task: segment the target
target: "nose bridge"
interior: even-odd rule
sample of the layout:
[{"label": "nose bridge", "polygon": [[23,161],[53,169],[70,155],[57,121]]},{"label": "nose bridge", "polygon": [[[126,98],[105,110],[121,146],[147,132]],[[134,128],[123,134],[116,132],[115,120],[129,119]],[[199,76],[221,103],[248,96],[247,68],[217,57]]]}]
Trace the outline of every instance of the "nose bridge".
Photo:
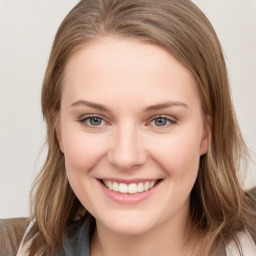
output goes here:
[{"label": "nose bridge", "polygon": [[145,162],[146,158],[146,152],[142,142],[142,137],[139,130],[135,124],[129,123],[125,123],[120,126],[116,131],[113,141],[113,145],[109,153],[109,159],[111,163],[117,166],[122,169],[130,169],[137,166],[141,165]]}]

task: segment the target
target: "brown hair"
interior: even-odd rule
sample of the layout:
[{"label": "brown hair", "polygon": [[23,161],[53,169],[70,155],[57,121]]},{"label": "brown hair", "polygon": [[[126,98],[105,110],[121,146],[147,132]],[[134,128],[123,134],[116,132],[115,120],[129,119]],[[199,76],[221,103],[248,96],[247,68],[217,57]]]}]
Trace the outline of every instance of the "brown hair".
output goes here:
[{"label": "brown hair", "polygon": [[42,112],[47,124],[47,136],[48,154],[45,163],[34,184],[31,194],[31,219],[37,219],[26,239],[33,239],[30,255],[42,253],[53,255],[57,252],[66,234],[67,228],[72,222],[76,212],[82,206],[73,192],[66,177],[63,155],[59,148],[55,132],[55,123],[51,115],[60,111],[62,88],[62,82],[65,66],[71,55],[89,42],[101,37],[132,38],[158,45],[166,49],[174,56],[189,70],[196,80],[204,114],[210,116],[212,124],[211,134],[211,141],[208,152],[202,157],[197,181],[191,193],[191,214],[194,225],[200,228],[205,237],[204,242],[204,255],[210,255],[218,245],[225,245],[235,237],[236,232],[245,228],[254,236],[256,232],[255,227],[256,216],[253,210],[254,199],[250,193],[243,190],[238,178],[238,172],[241,160],[247,158],[247,150],[242,138],[236,119],[231,101],[227,73],[221,47],[216,34],[210,23],[203,13],[190,0],[81,0],[66,17],[58,29],[53,45],[42,88]]}]

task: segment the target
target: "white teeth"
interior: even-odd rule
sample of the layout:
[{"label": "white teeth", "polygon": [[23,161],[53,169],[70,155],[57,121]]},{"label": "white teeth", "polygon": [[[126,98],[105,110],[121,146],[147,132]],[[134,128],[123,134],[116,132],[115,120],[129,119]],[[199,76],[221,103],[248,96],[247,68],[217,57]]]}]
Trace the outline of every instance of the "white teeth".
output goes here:
[{"label": "white teeth", "polygon": [[134,183],[128,184],[130,185],[123,183],[114,182],[107,180],[103,180],[103,182],[107,188],[108,187],[111,190],[122,193],[126,193],[133,194],[142,192],[147,191],[155,186],[157,182],[157,180],[153,181],[139,182],[138,184]]},{"label": "white teeth", "polygon": [[143,192],[144,190],[144,186],[142,182],[141,181],[138,185],[138,189],[137,187],[138,192]]},{"label": "white teeth", "polygon": [[113,190],[113,185],[111,181],[108,181],[107,185],[110,190]]},{"label": "white teeth", "polygon": [[155,184],[155,182],[153,181],[151,182],[150,183],[149,188],[151,189]]},{"label": "white teeth", "polygon": [[113,182],[113,188],[112,186],[113,190],[114,191],[118,191],[119,189],[118,183],[117,182]]},{"label": "white teeth", "polygon": [[119,192],[122,193],[127,193],[128,192],[128,188],[127,184],[121,183],[119,185]]},{"label": "white teeth", "polygon": [[133,184],[129,184],[128,187],[128,191],[130,194],[137,193],[137,187],[135,183],[131,183]]},{"label": "white teeth", "polygon": [[144,185],[144,190],[147,191],[149,190],[149,182],[146,182]]}]

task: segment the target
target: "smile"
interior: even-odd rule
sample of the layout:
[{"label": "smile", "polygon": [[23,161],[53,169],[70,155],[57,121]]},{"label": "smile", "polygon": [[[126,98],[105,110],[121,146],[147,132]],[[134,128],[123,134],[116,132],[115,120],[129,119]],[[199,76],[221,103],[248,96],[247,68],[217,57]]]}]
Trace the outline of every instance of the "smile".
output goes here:
[{"label": "smile", "polygon": [[105,180],[103,180],[103,184],[110,190],[124,194],[130,194],[141,193],[149,190],[153,188],[158,182],[158,180],[141,182],[128,184],[123,183],[119,183],[115,181]]}]

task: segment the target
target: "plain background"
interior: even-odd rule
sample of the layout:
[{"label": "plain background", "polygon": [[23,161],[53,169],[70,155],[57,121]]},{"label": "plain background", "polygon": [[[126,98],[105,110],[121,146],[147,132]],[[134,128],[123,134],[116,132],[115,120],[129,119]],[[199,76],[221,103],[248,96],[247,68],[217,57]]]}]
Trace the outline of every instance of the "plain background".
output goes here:
[{"label": "plain background", "polygon": [[[28,196],[32,182],[42,165],[46,150],[40,150],[44,144],[45,128],[40,111],[40,93],[42,81],[53,39],[58,26],[68,12],[78,1],[72,0],[0,0],[0,217],[28,216]],[[213,1],[199,0],[193,0],[203,10],[214,26],[222,44],[227,62],[231,85],[233,99],[240,126],[246,142],[251,150],[252,158],[256,161],[256,138],[255,134],[256,128],[256,39],[256,0],[217,0]],[[256,167],[250,164],[245,187],[251,187],[256,185]]]}]

